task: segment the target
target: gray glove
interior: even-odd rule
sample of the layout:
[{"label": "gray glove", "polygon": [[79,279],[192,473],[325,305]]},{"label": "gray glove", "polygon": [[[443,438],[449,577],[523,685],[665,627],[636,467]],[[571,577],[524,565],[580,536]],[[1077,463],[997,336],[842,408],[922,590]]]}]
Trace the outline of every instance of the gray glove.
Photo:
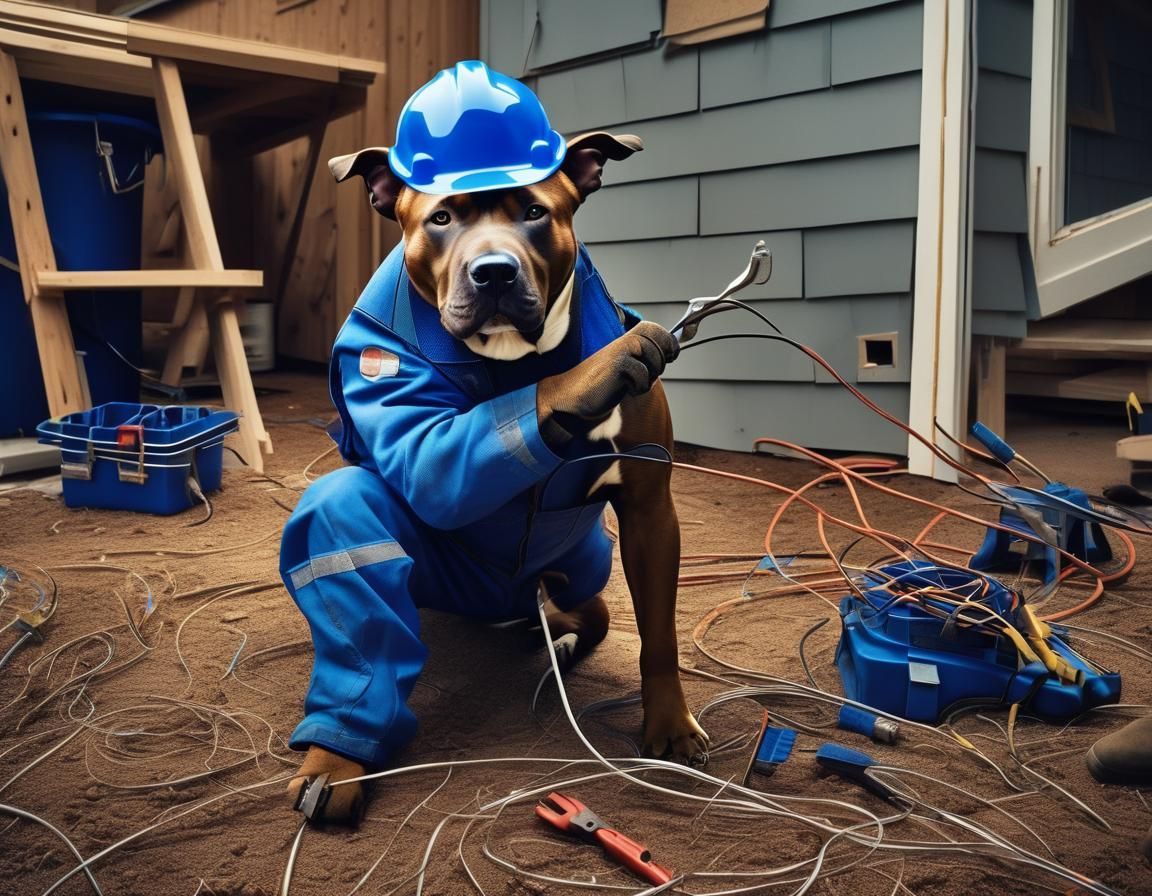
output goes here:
[{"label": "gray glove", "polygon": [[631,329],[570,370],[539,381],[536,401],[538,426],[547,445],[553,449],[562,448],[576,436],[584,435],[604,421],[626,396],[643,394],[650,390],[669,362],[678,357],[679,343],[668,331],[655,322],[641,321]]}]

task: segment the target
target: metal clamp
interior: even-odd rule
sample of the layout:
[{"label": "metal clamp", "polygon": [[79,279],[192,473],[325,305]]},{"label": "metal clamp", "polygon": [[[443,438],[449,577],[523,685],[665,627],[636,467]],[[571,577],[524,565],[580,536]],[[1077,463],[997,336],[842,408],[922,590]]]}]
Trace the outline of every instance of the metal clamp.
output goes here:
[{"label": "metal clamp", "polygon": [[93,444],[89,441],[86,447],[86,458],[85,462],[64,461],[62,456],[60,468],[62,478],[88,481],[92,479],[92,470],[94,459]]},{"label": "metal clamp", "polygon": [[694,338],[698,332],[699,321],[694,321],[682,326],[683,322],[704,309],[725,299],[754,283],[763,285],[772,275],[772,256],[764,241],[760,240],[756,243],[747,266],[744,271],[716,296],[694,298],[688,302],[687,310],[678,322],[671,328],[673,332],[680,328],[679,342],[684,343]]},{"label": "metal clamp", "polygon": [[133,449],[137,450],[136,469],[126,469],[123,461],[117,461],[119,481],[143,484],[149,478],[145,468],[144,426],[137,424],[124,424],[117,428],[116,440],[118,448],[127,449]]},{"label": "metal clamp", "polygon": [[323,773],[306,781],[298,795],[294,808],[302,813],[307,820],[317,822],[323,820],[324,812],[331,793],[331,788],[328,784],[329,778],[329,773]]}]

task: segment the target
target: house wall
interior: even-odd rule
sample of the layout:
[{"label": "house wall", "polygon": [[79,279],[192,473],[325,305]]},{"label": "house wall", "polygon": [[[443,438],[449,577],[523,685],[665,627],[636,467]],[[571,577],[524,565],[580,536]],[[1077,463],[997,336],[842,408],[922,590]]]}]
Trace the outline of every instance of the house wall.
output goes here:
[{"label": "house wall", "polygon": [[[655,38],[661,27],[660,0],[592,0],[576,5],[557,0],[482,0],[481,52],[490,64],[535,86],[556,128],[567,135],[602,128],[641,135],[647,149],[626,162],[609,165],[604,187],[576,216],[577,230],[617,299],[670,326],[689,298],[717,293],[744,267],[756,239],[764,239],[774,254],[773,279],[741,294],[789,336],[813,347],[880,406],[907,419],[919,133],[922,8],[921,0],[772,0],[765,31],[687,49],[664,48]],[[907,437],[866,409],[808,358],[781,343],[742,339],[689,350],[664,374],[678,438],[686,442],[749,451],[755,438],[766,434],[817,448],[905,453]],[[895,365],[858,370],[858,336],[896,333]],[[735,312],[707,320],[700,336],[764,330],[751,316]]]},{"label": "house wall", "polygon": [[976,0],[975,141],[973,173],[972,336],[1022,338],[1026,333],[1029,310],[1036,308],[1034,278],[1028,241],[1027,162],[1029,135],[1032,17],[1032,0]]}]

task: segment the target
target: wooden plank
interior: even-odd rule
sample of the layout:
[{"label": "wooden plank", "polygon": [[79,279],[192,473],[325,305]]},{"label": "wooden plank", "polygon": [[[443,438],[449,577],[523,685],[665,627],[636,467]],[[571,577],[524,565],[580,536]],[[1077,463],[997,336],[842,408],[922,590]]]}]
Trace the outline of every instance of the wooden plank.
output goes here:
[{"label": "wooden plank", "polygon": [[1028,221],[1027,188],[1025,170],[1025,157],[1019,153],[980,149],[976,149],[974,163],[974,230],[987,232],[1028,233]]},{"label": "wooden plank", "polygon": [[923,8],[920,3],[906,3],[868,10],[855,15],[840,16],[831,20],[831,81],[833,85],[918,70],[922,67],[922,50]]},{"label": "wooden plank", "polygon": [[[696,177],[626,185],[604,189],[581,208],[575,220],[578,237],[589,243],[662,238],[688,235],[697,233],[698,194]],[[753,228],[740,228],[746,231]]]},{"label": "wooden plank", "polygon": [[774,32],[759,32],[741,39],[707,44],[700,47],[700,106],[704,109],[826,88],[830,83],[830,27],[827,21]]},{"label": "wooden plank", "polygon": [[165,153],[177,186],[192,262],[197,269],[223,270],[224,266],[214,227],[206,189],[201,171],[180,75],[176,64],[168,59],[157,58],[153,61],[158,117],[164,141]]},{"label": "wooden plank", "polygon": [[768,28],[779,28],[817,19],[838,16],[894,2],[894,0],[772,0],[768,10]]},{"label": "wooden plank", "polygon": [[310,97],[320,97],[327,94],[327,88],[300,82],[290,78],[276,78],[267,80],[258,85],[234,90],[222,96],[190,108],[190,114],[193,130],[197,133],[207,133],[227,123],[233,123],[236,118],[266,110],[271,106],[282,106],[285,102],[306,100]]},{"label": "wooden plank", "polygon": [[913,221],[898,221],[811,229],[804,232],[804,294],[806,298],[906,292],[911,289],[915,234]]},{"label": "wooden plank", "polygon": [[[155,59],[156,99],[160,124],[169,165],[175,179],[185,223],[185,231],[189,252],[196,267],[223,271],[224,266],[207,198],[207,192],[198,159],[186,101],[178,68],[171,59]],[[270,438],[264,428],[246,360],[234,300],[228,293],[215,298],[207,312],[215,361],[225,404],[241,413],[238,438],[245,461],[258,471],[263,469],[262,448],[270,454],[272,449]]]},{"label": "wooden plank", "polygon": [[483,58],[494,68],[515,77],[523,75],[534,18],[535,3],[532,4],[532,14],[529,18],[527,0],[486,0],[481,20],[482,26],[482,42],[480,50]]},{"label": "wooden plank", "polygon": [[700,231],[701,235],[752,231],[757,229],[778,230],[886,220],[916,218],[917,209],[918,152],[914,149],[901,149],[837,159],[816,160],[755,170],[706,175],[700,178]]},{"label": "wooden plank", "polygon": [[616,125],[696,111],[698,80],[696,49],[667,54],[661,49],[613,58],[550,74],[541,75],[535,79],[535,90],[546,110],[551,124],[557,130],[570,134]]},{"label": "wooden plank", "polygon": [[1003,435],[1006,429],[1005,413],[1007,344],[1004,340],[993,337],[978,337],[973,339],[973,370],[976,383],[976,398],[974,417],[994,432]]},{"label": "wooden plank", "polygon": [[0,22],[0,46],[19,59],[21,72],[24,77],[89,88],[141,96],[151,96],[151,65],[149,60],[128,55],[122,48],[101,42],[89,43],[75,39],[67,39],[54,35],[13,30]]},{"label": "wooden plank", "polygon": [[[811,383],[766,383],[686,381],[673,381],[665,383],[677,441],[734,451],[751,451],[756,437],[771,436],[818,449],[903,455],[907,449],[907,436],[869,410],[840,386]],[[886,383],[861,386],[866,395],[899,419],[908,419],[908,388],[906,384]]]},{"label": "wooden plank", "polygon": [[1065,379],[1046,374],[1010,372],[1007,379],[1007,393],[1014,394],[1108,402],[1122,404],[1130,393],[1147,394],[1148,382],[1148,369],[1146,365],[1129,365]]},{"label": "wooden plank", "polygon": [[262,42],[187,31],[133,19],[128,22],[126,49],[131,54],[172,59],[301,78],[328,83],[339,82],[369,84],[376,76],[385,73],[382,62],[299,49],[291,49]]},{"label": "wooden plank", "polygon": [[972,306],[974,310],[986,311],[1017,312],[1023,314],[1026,310],[1026,299],[1016,234],[975,232],[972,238]]},{"label": "wooden plank", "polygon": [[920,75],[908,74],[821,91],[708,110],[698,114],[655,120],[634,129],[645,140],[645,150],[623,163],[607,166],[604,183],[614,184],[708,172],[752,168],[798,161],[919,145]]},{"label": "wooden plank", "polygon": [[1031,78],[1032,22],[1032,5],[1030,0],[977,0],[977,63],[979,67],[1026,78]]},{"label": "wooden plank", "polygon": [[766,283],[750,286],[738,294],[739,299],[766,299],[801,298],[803,291],[803,251],[800,231],[765,231],[721,237],[688,237],[630,242],[600,243],[589,246],[591,257],[612,294],[625,304],[646,305],[653,302],[685,302],[696,297],[717,294],[743,269],[757,240],[763,239],[772,253],[774,273]]},{"label": "wooden plank", "polygon": [[[847,380],[858,384],[873,382],[910,382],[911,376],[912,298],[909,291],[901,294],[848,296],[808,303],[808,315],[801,323],[795,337],[815,347],[826,361]],[[859,339],[864,335],[895,333],[895,364],[890,368],[861,368],[859,356]],[[836,379],[820,365],[815,365],[816,383],[834,383]]]},{"label": "wooden plank", "polygon": [[529,68],[534,69],[647,42],[662,30],[662,0],[632,0],[624,4],[616,0],[584,0],[580,3],[573,3],[568,0],[536,0],[540,24],[529,52]]},{"label": "wooden plank", "polygon": [[977,98],[975,120],[975,145],[982,148],[1006,150],[1022,153],[1028,153],[1030,105],[1030,80],[993,71],[981,70],[977,74]]},{"label": "wooden plank", "polygon": [[230,270],[150,269],[145,270],[111,271],[44,271],[36,274],[36,279],[41,288],[66,291],[71,290],[108,290],[179,287],[228,288],[260,288],[263,284],[263,270]]},{"label": "wooden plank", "polygon": [[1152,357],[1152,320],[1124,319],[1101,319],[1058,317],[1032,322],[1028,328],[1028,336],[1014,347],[1014,352],[1038,352],[1066,355],[1090,355],[1136,357]]},{"label": "wooden plank", "polygon": [[232,297],[226,294],[218,297],[207,311],[216,370],[221,386],[225,406],[242,411],[237,437],[246,463],[258,472],[263,470],[262,450],[270,455],[273,449],[270,437],[264,428],[247,362],[239,326],[238,310]]},{"label": "wooden plank", "polygon": [[984,311],[975,309],[972,313],[970,327],[973,335],[994,336],[1013,340],[1022,338],[1027,333],[1027,318],[1023,312]]},{"label": "wooden plank", "polygon": [[12,56],[0,51],[0,145],[0,167],[8,193],[8,201],[25,299],[29,304],[38,348],[42,375],[50,412],[54,417],[84,409],[83,389],[64,298],[58,293],[40,291],[36,279],[38,274],[56,269],[56,262],[47,225],[27,123],[26,112],[16,62]]}]

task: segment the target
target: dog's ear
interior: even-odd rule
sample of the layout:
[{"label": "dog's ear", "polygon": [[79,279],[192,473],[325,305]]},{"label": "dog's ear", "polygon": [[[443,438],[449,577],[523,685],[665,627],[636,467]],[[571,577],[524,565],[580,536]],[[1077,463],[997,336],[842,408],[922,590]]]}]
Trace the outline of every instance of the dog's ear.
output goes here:
[{"label": "dog's ear", "polygon": [[590,194],[601,188],[603,167],[607,160],[624,160],[636,152],[642,151],[643,145],[639,137],[632,135],[615,135],[605,132],[592,132],[577,136],[568,142],[566,156],[560,168],[576,187],[580,194],[581,202]]},{"label": "dog's ear", "polygon": [[388,149],[383,147],[370,147],[351,154],[335,157],[328,161],[329,169],[337,181],[341,182],[352,176],[359,175],[363,177],[368,190],[371,205],[380,214],[394,220],[396,203],[404,184],[392,171],[388,164]]}]

